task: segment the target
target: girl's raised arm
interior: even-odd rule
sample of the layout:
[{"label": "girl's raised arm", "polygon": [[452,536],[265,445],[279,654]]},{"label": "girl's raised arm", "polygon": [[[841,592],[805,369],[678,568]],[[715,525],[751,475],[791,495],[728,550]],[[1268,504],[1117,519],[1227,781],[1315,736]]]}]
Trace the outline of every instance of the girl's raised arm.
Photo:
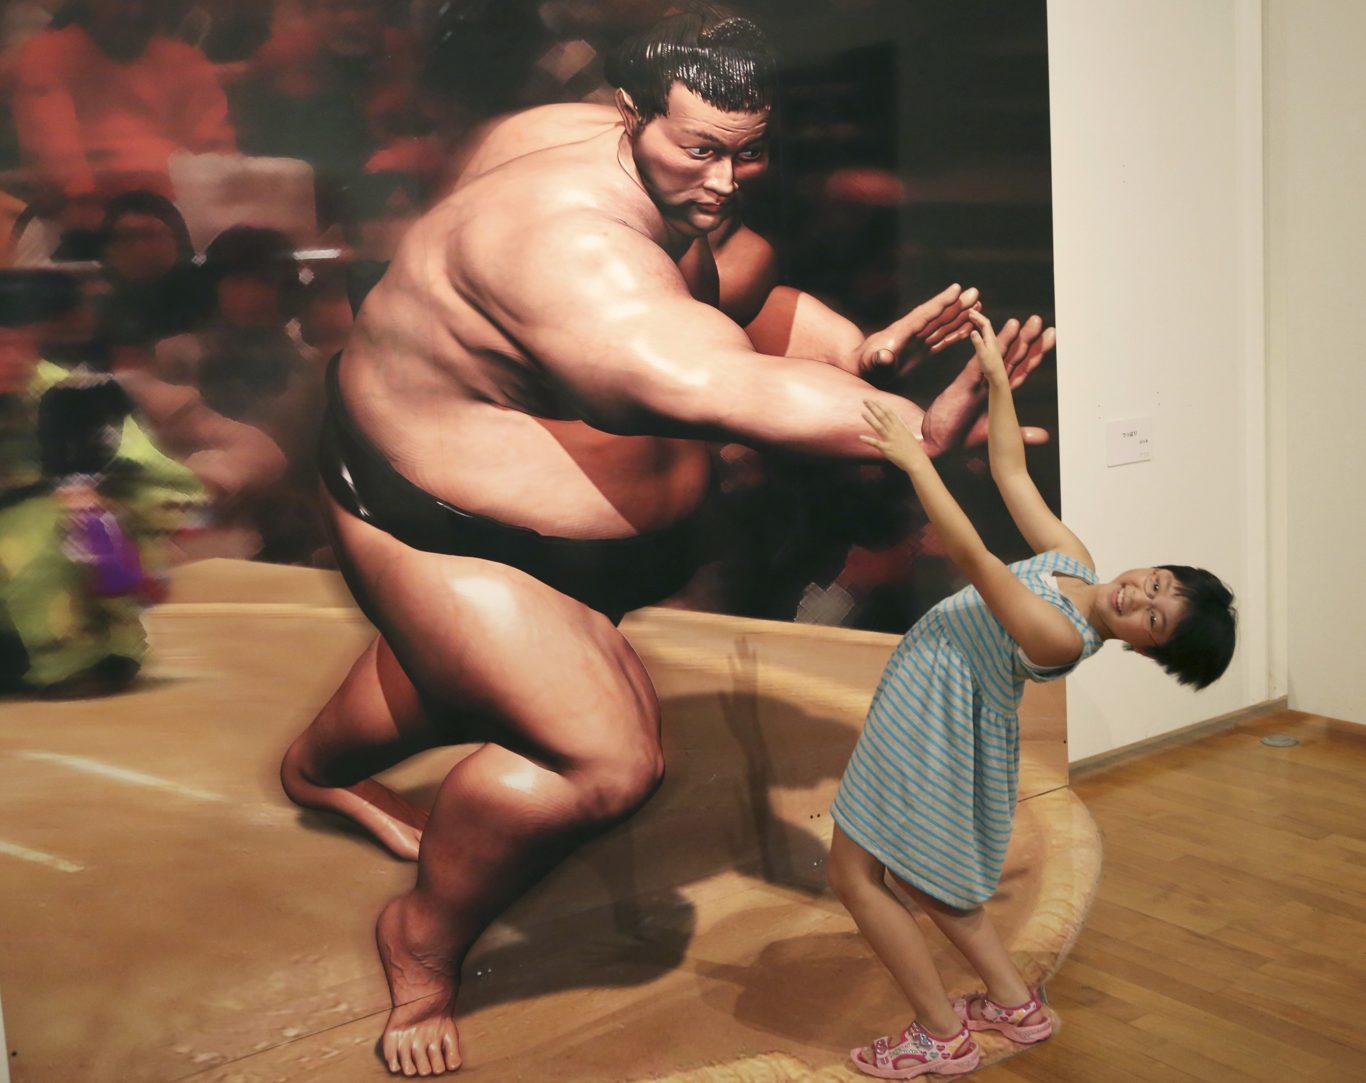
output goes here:
[{"label": "girl's raised arm", "polygon": [[978,363],[988,384],[988,447],[992,476],[1017,527],[1035,552],[1058,551],[1075,558],[1094,570],[1094,560],[1081,541],[1049,508],[1029,474],[1012,396],[1012,373],[1002,357],[991,323],[978,311],[967,313],[975,327],[971,335]]},{"label": "girl's raised arm", "polygon": [[973,584],[1009,634],[1037,666],[1050,667],[1069,664],[1079,656],[1083,646],[1080,634],[1058,609],[1029,590],[1002,561],[989,551],[970,521],[945,486],[919,441],[900,419],[875,402],[866,402],[864,418],[876,435],[860,437],[910,476],[920,502],[939,533],[947,552]]}]

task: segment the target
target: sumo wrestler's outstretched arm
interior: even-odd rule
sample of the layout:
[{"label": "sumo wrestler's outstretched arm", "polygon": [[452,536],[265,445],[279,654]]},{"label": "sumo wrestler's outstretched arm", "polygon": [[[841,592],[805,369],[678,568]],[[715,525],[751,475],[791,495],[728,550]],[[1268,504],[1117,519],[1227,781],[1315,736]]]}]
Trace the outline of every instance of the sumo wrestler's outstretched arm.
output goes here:
[{"label": "sumo wrestler's outstretched arm", "polygon": [[472,281],[473,299],[522,345],[591,424],[608,432],[727,440],[821,456],[854,459],[874,458],[860,438],[864,400],[873,399],[919,433],[925,412],[904,398],[872,389],[866,382],[834,365],[757,352],[741,327],[725,315],[691,296],[678,269],[659,246],[638,231],[597,214],[565,215],[538,228],[536,245],[506,246],[503,257]]},{"label": "sumo wrestler's outstretched arm", "polygon": [[[978,290],[953,284],[883,329],[865,336],[859,327],[812,295],[777,283],[777,263],[770,243],[741,224],[711,243],[718,271],[721,310],[743,326],[756,352],[811,359],[830,364],[885,389],[947,347],[959,341],[971,330],[970,318],[981,314]],[[986,441],[985,388],[977,365],[970,362],[928,408],[921,431],[931,447],[970,446]],[[1053,347],[1056,333],[1036,315],[1023,322],[1007,319],[997,334],[1000,349],[1017,384],[1034,371]],[[1046,443],[1048,431],[1032,427],[1019,430],[1026,444]]]},{"label": "sumo wrestler's outstretched arm", "polygon": [[[721,310],[743,327],[758,353],[817,360],[878,384],[907,374],[928,357],[965,338],[970,330],[965,313],[980,306],[977,290],[955,284],[885,328],[867,335],[854,323],[812,295],[778,282],[776,257],[768,241],[741,223],[719,235],[712,235],[711,244],[718,272]],[[925,309],[933,309],[934,319],[927,319]]]}]

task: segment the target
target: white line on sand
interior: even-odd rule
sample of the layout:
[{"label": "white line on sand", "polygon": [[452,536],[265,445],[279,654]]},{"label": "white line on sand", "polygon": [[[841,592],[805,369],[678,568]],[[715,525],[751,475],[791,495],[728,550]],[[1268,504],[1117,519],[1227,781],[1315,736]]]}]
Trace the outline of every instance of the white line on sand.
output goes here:
[{"label": "white line on sand", "polygon": [[145,787],[163,790],[199,800],[217,802],[227,800],[222,796],[212,792],[140,772],[113,766],[89,758],[39,751],[26,751],[15,754],[25,759],[56,763],[75,770]]},{"label": "white line on sand", "polygon": [[61,858],[15,844],[0,840],[0,854],[5,854],[61,871],[71,873],[84,871],[84,866]]}]

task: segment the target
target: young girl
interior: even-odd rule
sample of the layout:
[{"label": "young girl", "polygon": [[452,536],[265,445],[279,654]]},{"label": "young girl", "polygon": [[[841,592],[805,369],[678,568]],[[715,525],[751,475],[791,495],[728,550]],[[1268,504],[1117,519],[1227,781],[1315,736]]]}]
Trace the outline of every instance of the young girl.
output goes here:
[{"label": "young girl", "polygon": [[[915,1008],[915,1020],[900,1034],[850,1052],[858,1070],[889,1080],[970,1072],[981,1057],[971,1031],[995,1030],[1020,1043],[1040,1042],[1052,1032],[1051,1019],[1014,965],[980,905],[995,892],[1011,830],[1018,774],[1018,706],[1025,679],[1050,680],[1062,676],[1112,638],[1154,659],[1182,682],[1202,688],[1224,673],[1235,642],[1232,595],[1217,577],[1182,565],[1135,569],[1101,585],[1088,550],[1048,508],[1028,474],[1010,387],[1023,357],[1006,366],[987,318],[971,311],[976,359],[989,386],[989,452],[993,476],[1015,523],[1037,555],[1008,567],[991,554],[943,484],[917,438],[897,418],[870,402],[865,416],[875,435],[862,438],[910,476],[922,505],[971,585],[931,609],[900,642],[886,668],[831,811],[836,825],[827,870],[832,887]],[[920,928],[883,881],[888,871],[982,976],[986,991],[950,1003]]]}]

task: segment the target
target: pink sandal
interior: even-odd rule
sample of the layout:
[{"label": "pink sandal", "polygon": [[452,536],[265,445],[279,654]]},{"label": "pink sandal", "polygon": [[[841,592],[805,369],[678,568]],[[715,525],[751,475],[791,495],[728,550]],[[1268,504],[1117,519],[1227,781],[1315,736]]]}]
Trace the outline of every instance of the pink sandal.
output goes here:
[{"label": "pink sandal", "polygon": [[[1012,1041],[1023,1044],[1033,1044],[1049,1037],[1053,1030],[1053,1023],[1036,992],[1026,1002],[1018,1006],[1011,1007],[998,1004],[983,993],[976,993],[954,1000],[953,1008],[969,1031],[993,1030],[1000,1032]],[[1041,1009],[1045,1013],[1042,1021],[1024,1026],[1022,1021]],[[972,1016],[971,1009],[976,1003],[980,1018]]]},{"label": "pink sandal", "polygon": [[951,1038],[941,1039],[929,1034],[918,1022],[912,1022],[895,1042],[891,1037],[880,1037],[869,1047],[873,1054],[873,1061],[865,1060],[863,1047],[850,1050],[850,1057],[857,1069],[867,1075],[885,1079],[909,1079],[925,1074],[956,1075],[973,1071],[980,1063],[980,1050],[966,1027]]}]

